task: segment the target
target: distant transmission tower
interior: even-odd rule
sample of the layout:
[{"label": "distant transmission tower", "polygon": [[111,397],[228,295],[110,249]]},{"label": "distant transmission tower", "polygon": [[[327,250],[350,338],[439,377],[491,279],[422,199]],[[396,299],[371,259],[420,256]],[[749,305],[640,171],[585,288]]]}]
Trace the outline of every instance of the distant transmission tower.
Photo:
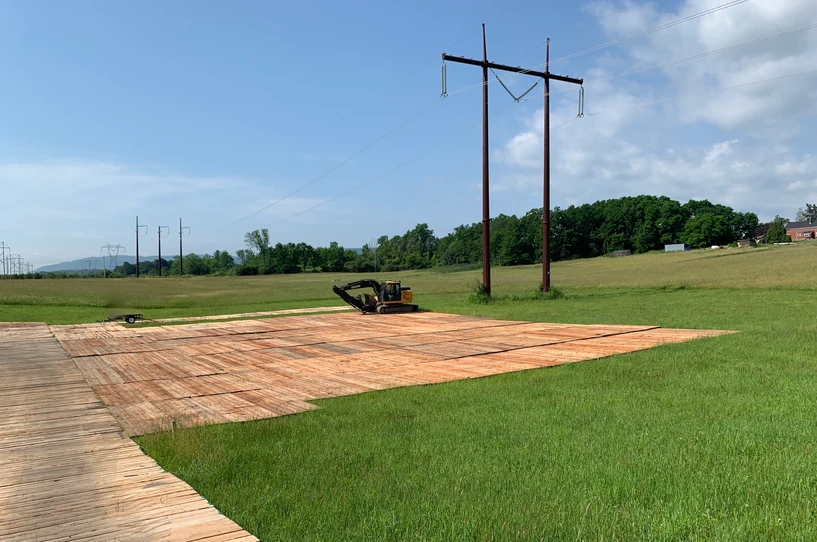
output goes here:
[{"label": "distant transmission tower", "polygon": [[91,259],[85,259],[87,260],[83,260],[83,269],[87,270],[87,277],[90,278],[93,270],[94,272],[96,268],[96,264],[95,260]]},{"label": "distant transmission tower", "polygon": [[18,253],[17,255],[13,254],[9,254],[7,262],[8,264],[8,274],[13,275],[18,274],[18,262],[21,257]]},{"label": "distant transmission tower", "polygon": [[10,251],[10,247],[3,242],[0,242],[0,261],[2,261],[2,275],[8,275],[6,256],[6,250]]},{"label": "distant transmission tower", "polygon": [[101,246],[101,254],[103,261],[103,276],[108,268],[112,271],[118,266],[118,258],[120,251],[126,250],[126,248],[119,244],[114,245],[110,244]]}]

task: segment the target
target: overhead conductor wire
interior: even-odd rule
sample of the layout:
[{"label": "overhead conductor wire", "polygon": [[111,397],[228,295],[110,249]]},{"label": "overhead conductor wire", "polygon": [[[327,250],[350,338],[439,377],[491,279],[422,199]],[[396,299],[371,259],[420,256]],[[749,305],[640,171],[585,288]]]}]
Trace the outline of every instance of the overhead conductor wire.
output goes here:
[{"label": "overhead conductor wire", "polygon": [[[386,132],[359,150],[333,166],[318,176],[285,195],[265,206],[232,222],[218,228],[220,230],[231,226],[257,215],[266,210],[295,195],[339,169],[354,159],[367,151],[384,139],[390,136],[424,114],[440,102],[445,97],[441,96],[433,100],[421,108],[401,123]],[[452,46],[459,43],[479,30],[481,26],[468,33],[452,44]],[[498,18],[504,17],[521,6],[517,5],[501,14]],[[412,73],[415,73],[421,69],[431,61],[429,61]],[[390,90],[396,85],[393,85],[380,94],[381,95]],[[365,103],[371,103],[374,98]]]},{"label": "overhead conductor wire", "polygon": [[[750,0],[733,0],[727,3],[687,16],[672,21],[655,27],[620,38],[559,58],[550,61],[551,64],[558,63],[594,52],[623,43],[627,41],[648,35],[670,27],[678,25],[749,1]],[[479,83],[454,90],[448,94],[452,96],[471,89],[483,86],[486,83]],[[545,67],[545,63],[541,63],[530,68],[523,70],[514,76],[519,75],[523,75],[539,69]],[[543,42],[514,60],[517,61],[547,43]],[[493,81],[488,82],[490,85]]]}]

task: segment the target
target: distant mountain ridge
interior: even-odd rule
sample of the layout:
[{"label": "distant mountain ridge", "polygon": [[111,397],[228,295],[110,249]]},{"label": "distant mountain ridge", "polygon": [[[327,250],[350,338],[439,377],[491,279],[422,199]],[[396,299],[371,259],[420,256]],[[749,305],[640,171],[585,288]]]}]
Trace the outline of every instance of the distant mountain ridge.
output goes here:
[{"label": "distant mountain ridge", "polygon": [[[34,270],[38,272],[78,271],[87,271],[90,262],[91,270],[102,270],[104,263],[109,259],[98,256],[91,257],[39,267]],[[135,264],[136,260],[136,255],[119,255],[116,261],[118,266],[124,264],[125,262]],[[158,255],[139,255],[140,262],[157,260]],[[171,254],[162,256],[164,260],[172,260],[174,255]],[[112,269],[109,265],[108,269]]]},{"label": "distant mountain ridge", "polygon": [[[35,272],[83,271],[87,271],[90,261],[91,270],[103,270],[103,264],[108,258],[96,256],[39,267],[35,269]],[[136,255],[119,255],[117,261],[117,265],[121,265],[126,263],[136,264]],[[140,255],[140,262],[149,261],[157,261],[158,255]],[[178,254],[165,254],[162,258],[171,262]],[[363,248],[348,248],[360,254]],[[108,270],[112,269],[109,265]],[[204,256],[200,253],[199,256]]]}]

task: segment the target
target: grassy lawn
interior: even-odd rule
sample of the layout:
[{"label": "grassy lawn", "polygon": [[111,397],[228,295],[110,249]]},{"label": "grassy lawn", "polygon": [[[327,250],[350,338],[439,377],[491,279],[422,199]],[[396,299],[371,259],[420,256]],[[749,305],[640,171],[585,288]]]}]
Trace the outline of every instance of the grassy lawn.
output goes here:
[{"label": "grassy lawn", "polygon": [[[548,301],[499,301],[484,306],[466,303],[467,285],[480,271],[437,270],[396,274],[415,290],[418,303],[425,309],[534,321],[637,324],[738,330],[742,333],[575,364],[466,381],[391,390],[320,401],[320,410],[270,420],[195,428],[138,438],[139,444],[165,468],[183,478],[232,519],[263,540],[281,540],[800,539],[817,538],[817,410],[817,285],[810,276],[817,265],[817,244],[788,247],[664,254],[566,262],[553,265],[554,281],[567,297]],[[174,316],[332,304],[331,279],[349,280],[353,277],[312,276],[122,281],[129,297],[149,316]],[[15,303],[0,305],[0,320],[12,319],[15,311],[48,321],[96,319],[98,281],[19,281],[0,284],[0,294]],[[521,293],[538,285],[538,267],[494,269],[494,293]],[[50,283],[67,284],[63,295]]]}]

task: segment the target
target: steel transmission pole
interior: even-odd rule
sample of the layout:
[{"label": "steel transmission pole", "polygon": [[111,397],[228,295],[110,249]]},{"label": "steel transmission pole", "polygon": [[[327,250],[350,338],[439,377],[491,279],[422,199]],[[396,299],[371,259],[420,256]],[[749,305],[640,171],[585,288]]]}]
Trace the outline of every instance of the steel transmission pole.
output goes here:
[{"label": "steel transmission pole", "polygon": [[136,218],[136,267],[136,278],[139,278],[140,274],[139,249],[139,244],[140,228],[145,228],[145,234],[147,234],[148,226],[146,225],[139,225],[138,215]]},{"label": "steel transmission pole", "polygon": [[4,243],[6,242],[0,242],[0,259],[2,262],[2,266],[3,270],[2,274],[4,277],[7,273],[6,252],[8,248],[10,253],[10,247]]},{"label": "steel transmission pole", "polygon": [[162,229],[164,228],[169,230],[169,226],[158,226],[158,257],[157,268],[158,276],[162,277],[162,268],[161,247]]},{"label": "steel transmission pole", "polygon": [[485,29],[483,23],[483,61],[462,57],[457,57],[445,54],[442,55],[443,62],[448,61],[483,67],[483,73],[483,260],[483,282],[486,287],[486,291],[490,296],[490,266],[489,213],[488,164],[487,73],[488,69],[499,70],[542,78],[545,82],[544,103],[544,133],[543,137],[544,157],[544,171],[543,220],[543,269],[542,290],[546,292],[550,289],[549,221],[550,217],[550,166],[549,83],[551,79],[559,81],[582,85],[584,80],[550,73],[549,68],[549,38],[547,42],[546,67],[544,72],[499,64],[487,60],[487,51],[485,39]]},{"label": "steel transmission pole", "polygon": [[180,275],[183,275],[183,232],[185,229],[188,230],[188,235],[190,231],[190,227],[182,227],[182,220],[180,217],[179,244],[180,242]]},{"label": "steel transmission pole", "polygon": [[485,27],[484,22],[482,26],[483,44],[483,64],[482,68],[483,74],[483,158],[482,162],[483,172],[482,238],[483,272],[483,284],[486,295],[491,295],[490,255],[490,217],[489,194],[489,146],[488,111],[488,84],[487,47]]},{"label": "steel transmission pole", "polygon": [[550,126],[549,111],[550,105],[549,78],[549,38],[547,38],[546,53],[546,64],[544,82],[544,95],[543,158],[543,235],[542,242],[543,246],[542,255],[543,260],[541,289],[545,293],[550,291],[550,176]]}]

